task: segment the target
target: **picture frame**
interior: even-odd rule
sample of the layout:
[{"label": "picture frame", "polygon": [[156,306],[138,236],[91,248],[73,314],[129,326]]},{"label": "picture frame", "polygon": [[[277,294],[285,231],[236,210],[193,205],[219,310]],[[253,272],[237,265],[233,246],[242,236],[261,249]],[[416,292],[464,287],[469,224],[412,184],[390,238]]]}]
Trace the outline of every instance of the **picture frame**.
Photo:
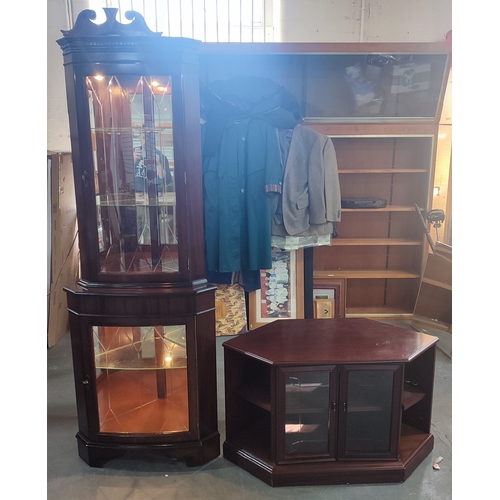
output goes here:
[{"label": "picture frame", "polygon": [[304,270],[303,249],[293,250],[284,250],[272,249],[272,268],[268,270],[261,270],[260,276],[261,282],[261,288],[249,293],[249,331],[279,319],[304,319]]},{"label": "picture frame", "polygon": [[313,300],[314,308],[313,313],[314,311],[314,319],[331,318],[335,318],[335,299],[331,298],[318,298]]},{"label": "picture frame", "polygon": [[242,331],[246,330],[246,325],[247,321],[246,310],[245,293],[243,287],[239,284],[219,284],[216,289],[215,296],[216,336],[236,335]]},{"label": "picture frame", "polygon": [[333,318],[341,318],[345,317],[345,278],[334,279],[334,278],[323,279],[314,278],[313,285],[313,311],[316,316],[316,300],[321,300],[334,299]]}]

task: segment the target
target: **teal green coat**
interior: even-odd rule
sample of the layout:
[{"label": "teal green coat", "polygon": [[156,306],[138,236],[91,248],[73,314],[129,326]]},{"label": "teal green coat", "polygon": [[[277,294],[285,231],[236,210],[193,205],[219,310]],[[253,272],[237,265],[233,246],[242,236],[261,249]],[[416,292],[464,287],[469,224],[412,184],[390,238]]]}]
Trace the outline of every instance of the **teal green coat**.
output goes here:
[{"label": "teal green coat", "polygon": [[271,253],[271,221],[274,204],[273,199],[281,193],[282,173],[278,136],[275,128],[263,118],[251,118],[230,123],[223,131],[219,155],[206,158],[203,168],[204,191],[205,237],[208,270],[219,272],[234,272],[242,270],[253,270],[268,269],[272,266]]}]

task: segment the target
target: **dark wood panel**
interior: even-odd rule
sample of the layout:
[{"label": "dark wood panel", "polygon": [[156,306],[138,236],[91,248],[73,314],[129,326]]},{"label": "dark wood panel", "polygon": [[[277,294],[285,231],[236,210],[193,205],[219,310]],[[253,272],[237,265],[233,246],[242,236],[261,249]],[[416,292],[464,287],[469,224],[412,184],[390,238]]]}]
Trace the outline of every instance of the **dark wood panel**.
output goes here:
[{"label": "dark wood panel", "polygon": [[199,313],[209,309],[215,310],[215,286],[207,285],[197,289],[181,288],[146,289],[116,288],[101,289],[103,288],[85,289],[75,286],[75,290],[67,289],[68,309],[78,315],[108,316],[117,319],[121,317],[128,318],[136,316],[140,318],[146,315],[155,325],[159,322],[153,318],[164,318],[168,316],[176,318],[187,315]]}]

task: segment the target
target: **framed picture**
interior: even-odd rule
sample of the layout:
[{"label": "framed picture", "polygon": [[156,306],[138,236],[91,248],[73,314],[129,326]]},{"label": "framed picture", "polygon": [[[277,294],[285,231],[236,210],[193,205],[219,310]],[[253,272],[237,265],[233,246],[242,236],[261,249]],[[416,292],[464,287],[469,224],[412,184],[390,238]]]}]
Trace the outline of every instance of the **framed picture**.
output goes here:
[{"label": "framed picture", "polygon": [[314,288],[313,291],[313,300],[322,299],[335,299],[338,294],[337,292],[336,294],[337,288],[338,287],[333,287],[335,288]]},{"label": "framed picture", "polygon": [[290,251],[272,250],[272,268],[267,270],[261,270],[260,277],[261,289],[249,293],[249,331],[278,319],[295,319],[304,318],[304,276],[303,249]]},{"label": "framed picture", "polygon": [[244,329],[246,330],[246,310],[245,295],[243,287],[237,283],[230,285],[218,285],[215,294],[216,332],[216,336],[235,335],[239,333]]},{"label": "framed picture", "polygon": [[338,279],[330,279],[332,278],[324,279],[316,279],[315,277],[313,285],[313,298],[314,306],[313,311],[316,317],[318,304],[314,301],[323,300],[333,300],[333,316],[320,316],[325,317],[341,318],[345,317],[345,279],[342,278]]},{"label": "framed picture", "polygon": [[318,319],[325,318],[335,318],[335,299],[323,298],[317,298],[313,300],[314,308],[314,318]]}]

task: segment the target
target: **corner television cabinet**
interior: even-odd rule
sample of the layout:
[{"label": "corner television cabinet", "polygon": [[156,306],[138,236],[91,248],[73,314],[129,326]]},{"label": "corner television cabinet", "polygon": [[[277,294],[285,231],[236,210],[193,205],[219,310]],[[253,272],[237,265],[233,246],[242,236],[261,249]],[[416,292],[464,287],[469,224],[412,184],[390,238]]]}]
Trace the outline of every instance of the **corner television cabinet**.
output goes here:
[{"label": "corner television cabinet", "polygon": [[223,456],[268,484],[274,486],[391,482],[404,482],[432,450],[434,437],[430,434],[436,346],[438,339],[430,335],[364,318],[314,319],[278,320],[224,342],[226,421],[226,437],[223,447]]}]

